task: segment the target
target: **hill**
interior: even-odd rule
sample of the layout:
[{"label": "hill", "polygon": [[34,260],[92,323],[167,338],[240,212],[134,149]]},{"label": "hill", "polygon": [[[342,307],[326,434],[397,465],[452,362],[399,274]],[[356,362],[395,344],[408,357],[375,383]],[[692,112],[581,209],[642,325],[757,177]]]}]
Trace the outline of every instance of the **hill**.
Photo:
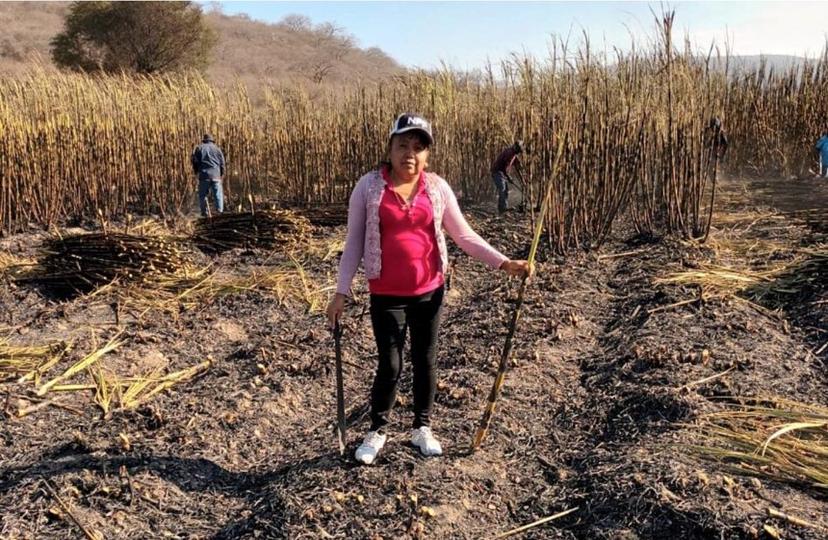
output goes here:
[{"label": "hill", "polygon": [[[331,23],[312,24],[310,20],[300,15],[289,16],[274,25],[253,20],[243,15],[230,16],[211,9],[205,13],[208,23],[216,29],[219,38],[206,76],[217,84],[232,84],[238,76],[251,89],[266,83],[294,83],[303,82],[319,85],[346,85],[359,81],[376,81],[401,71],[402,67],[379,48],[358,48],[355,38]],[[64,17],[69,6],[69,2],[0,2],[0,24],[5,29],[0,41],[0,73],[17,73],[39,61],[48,66],[52,66],[49,50],[49,40],[62,30]]]},{"label": "hill", "polygon": [[62,29],[64,18],[69,2],[5,2],[0,4],[0,26],[5,30],[0,38],[0,73],[13,73],[22,71],[41,58],[47,65],[51,65],[49,53],[49,40]]},{"label": "hill", "polygon": [[[245,15],[226,15],[215,9],[206,9],[205,15],[210,25],[216,29],[219,37],[207,75],[208,79],[219,86],[233,84],[238,78],[255,94],[267,84],[308,84],[312,86],[347,86],[358,81],[373,82],[404,71],[403,67],[378,47],[360,48],[355,38],[344,29],[329,23],[314,24],[303,15],[291,15],[276,23],[267,23],[251,19]],[[39,61],[48,66],[52,66],[49,50],[49,40],[63,28],[63,20],[70,2],[2,2],[0,6],[0,24],[5,31],[0,38],[0,73],[17,73]],[[803,62],[806,58],[784,55],[744,55],[729,58],[730,72],[735,75],[755,70],[764,62],[767,69],[779,73]],[[713,59],[713,69],[724,69],[724,62]]]}]

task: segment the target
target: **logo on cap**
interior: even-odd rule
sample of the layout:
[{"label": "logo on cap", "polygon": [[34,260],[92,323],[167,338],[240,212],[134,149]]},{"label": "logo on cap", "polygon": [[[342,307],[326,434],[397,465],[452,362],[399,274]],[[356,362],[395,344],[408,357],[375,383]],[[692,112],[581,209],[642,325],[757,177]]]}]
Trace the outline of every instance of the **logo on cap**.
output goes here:
[{"label": "logo on cap", "polygon": [[430,127],[427,121],[422,118],[418,117],[411,116],[407,116],[405,119],[408,126],[414,125],[415,126],[419,126],[427,129]]}]

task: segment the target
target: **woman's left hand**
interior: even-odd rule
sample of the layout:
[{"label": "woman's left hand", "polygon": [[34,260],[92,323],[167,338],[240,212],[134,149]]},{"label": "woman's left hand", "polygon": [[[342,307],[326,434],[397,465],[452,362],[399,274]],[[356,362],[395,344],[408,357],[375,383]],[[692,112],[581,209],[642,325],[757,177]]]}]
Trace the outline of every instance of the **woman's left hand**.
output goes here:
[{"label": "woman's left hand", "polygon": [[501,263],[500,269],[504,271],[511,276],[522,277],[530,277],[534,272],[534,264],[530,264],[528,260],[509,260]]}]

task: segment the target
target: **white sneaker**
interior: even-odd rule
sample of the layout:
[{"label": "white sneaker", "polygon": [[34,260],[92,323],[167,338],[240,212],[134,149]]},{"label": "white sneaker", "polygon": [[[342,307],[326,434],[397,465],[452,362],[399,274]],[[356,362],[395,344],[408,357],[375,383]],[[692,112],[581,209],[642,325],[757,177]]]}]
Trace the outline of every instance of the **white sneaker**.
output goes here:
[{"label": "white sneaker", "polygon": [[387,436],[376,431],[369,431],[366,435],[362,443],[357,449],[355,453],[356,460],[364,464],[369,465],[373,463],[377,455],[386,442]]},{"label": "white sneaker", "polygon": [[411,437],[411,442],[414,446],[418,447],[421,453],[425,456],[437,456],[442,455],[442,448],[439,442],[434,437],[430,427],[422,426],[422,427],[412,430]]}]

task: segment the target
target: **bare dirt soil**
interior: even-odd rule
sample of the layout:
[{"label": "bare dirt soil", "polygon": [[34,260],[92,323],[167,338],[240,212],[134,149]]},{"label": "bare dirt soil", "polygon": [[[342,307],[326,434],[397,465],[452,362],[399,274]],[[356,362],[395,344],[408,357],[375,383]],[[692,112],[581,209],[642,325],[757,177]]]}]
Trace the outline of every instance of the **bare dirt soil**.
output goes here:
[{"label": "bare dirt soil", "polygon": [[[573,507],[568,515],[523,533],[522,538],[760,538],[769,524],[785,538],[822,539],[828,534],[828,493],[815,487],[736,475],[687,451],[698,440],[695,419],[746,396],[775,396],[828,406],[828,351],[815,352],[828,340],[826,283],[816,283],[789,298],[769,298],[764,305],[724,296],[668,307],[699,295],[694,286],[652,283],[669,272],[721,261],[723,250],[669,239],[645,243],[621,226],[610,243],[597,251],[557,257],[544,253],[528,292],[514,347],[513,363],[488,437],[476,454],[467,451],[491,384],[519,284],[454,251],[455,269],[446,302],[439,353],[439,382],[434,429],[446,449],[443,457],[424,459],[406,442],[410,420],[410,372],[405,372],[390,440],[373,467],[358,466],[351,457],[367,426],[366,402],[375,362],[364,283],[356,277],[357,301],[348,307],[344,333],[346,398],[350,422],[346,457],[340,458],[333,429],[335,418],[333,344],[321,312],[300,296],[279,297],[260,291],[239,291],[195,307],[166,310],[121,309],[118,321],[106,294],[59,301],[6,278],[0,288],[0,335],[19,345],[73,339],[75,361],[120,331],[125,344],[100,362],[124,373],[184,369],[211,357],[215,363],[196,379],[172,387],[141,407],[103,417],[90,392],[65,392],[56,404],[17,419],[17,408],[38,403],[30,384],[0,383],[6,417],[0,421],[0,538],[83,538],[82,527],[111,538],[487,538]],[[826,241],[821,232],[796,215],[780,214],[752,196],[752,185],[734,181],[726,187],[717,212],[730,216],[710,236],[784,245],[774,256],[784,260],[797,248]],[[466,212],[475,229],[510,257],[525,256],[528,237],[525,215],[511,214],[501,220],[478,208]],[[318,231],[301,259],[311,288],[330,286],[336,274],[335,246],[345,232],[341,227]],[[236,249],[211,259],[197,253],[197,261],[229,276],[291,263],[286,255]],[[0,240],[0,248],[17,257],[33,257],[42,234],[30,233]],[[769,506],[811,522],[805,527],[767,516]]]}]

